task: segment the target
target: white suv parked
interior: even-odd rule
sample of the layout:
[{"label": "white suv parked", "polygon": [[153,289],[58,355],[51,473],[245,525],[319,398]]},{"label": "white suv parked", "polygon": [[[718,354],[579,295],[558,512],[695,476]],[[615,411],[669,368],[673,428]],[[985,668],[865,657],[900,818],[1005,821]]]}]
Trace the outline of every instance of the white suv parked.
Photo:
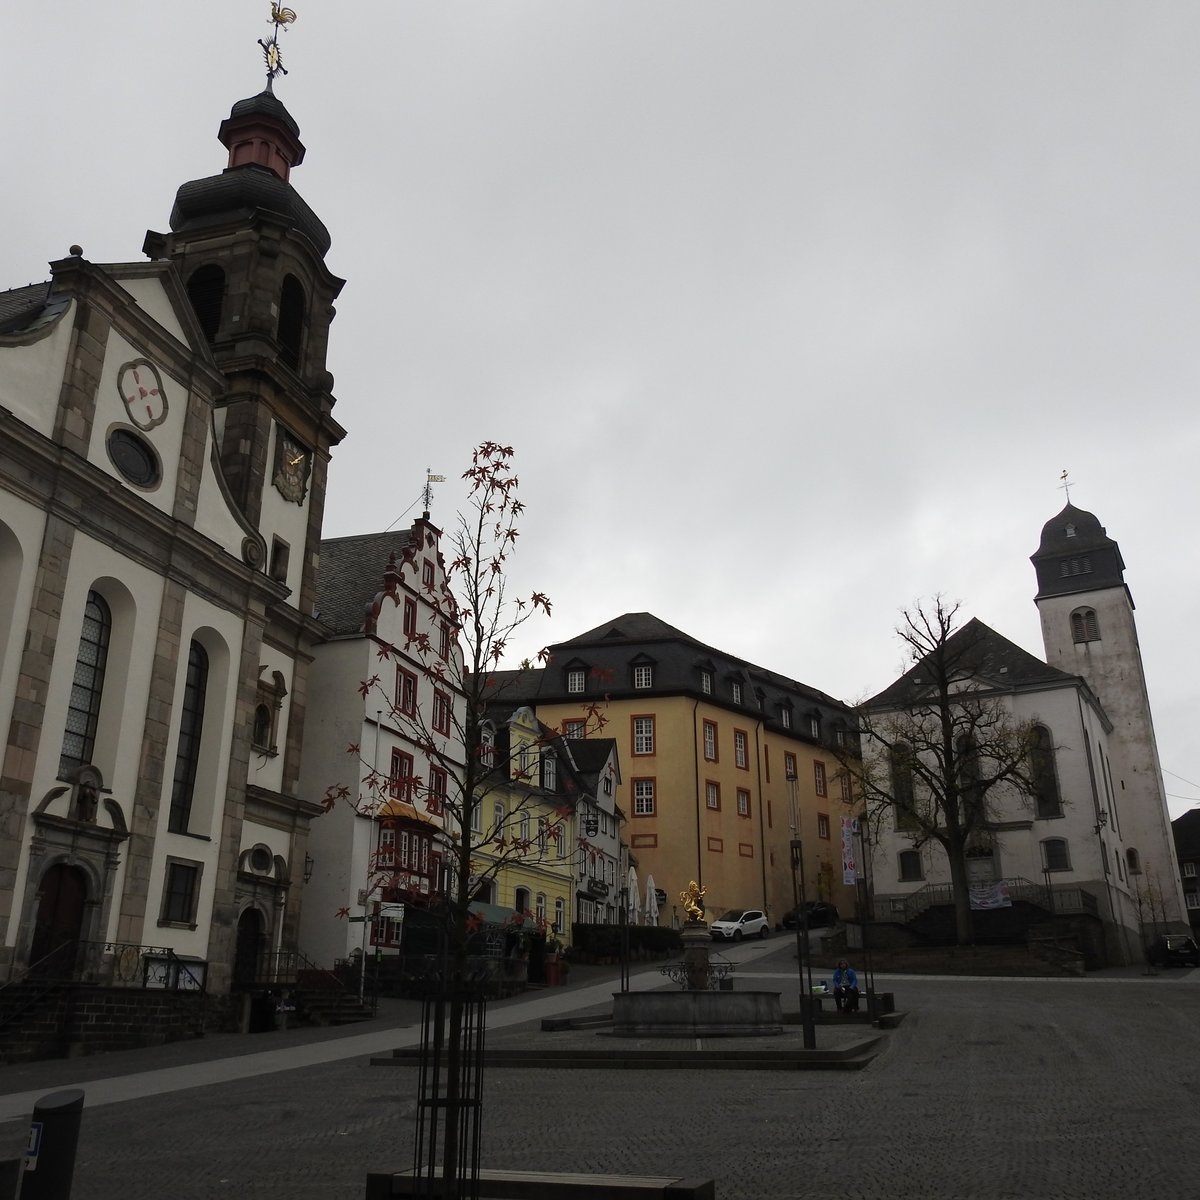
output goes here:
[{"label": "white suv parked", "polygon": [[730,910],[709,925],[710,935],[715,940],[726,940],[741,941],[743,937],[756,936],[763,938],[768,937],[769,926],[764,913],[759,910]]}]

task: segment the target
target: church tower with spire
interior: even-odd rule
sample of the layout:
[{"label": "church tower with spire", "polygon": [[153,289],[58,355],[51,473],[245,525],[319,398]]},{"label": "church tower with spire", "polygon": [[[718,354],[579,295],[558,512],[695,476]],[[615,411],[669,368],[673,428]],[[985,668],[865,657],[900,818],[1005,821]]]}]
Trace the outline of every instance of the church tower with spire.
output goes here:
[{"label": "church tower with spire", "polygon": [[1118,546],[1094,515],[1069,503],[1043,527],[1039,548],[1031,558],[1038,580],[1037,596],[1046,660],[1050,665],[1086,680],[1112,723],[1108,757],[1096,746],[1086,747],[1098,805],[1096,833],[1108,850],[1105,864],[1115,880],[1127,881],[1130,890],[1152,898],[1170,923],[1186,919],[1131,593],[1124,579],[1125,566]]}]

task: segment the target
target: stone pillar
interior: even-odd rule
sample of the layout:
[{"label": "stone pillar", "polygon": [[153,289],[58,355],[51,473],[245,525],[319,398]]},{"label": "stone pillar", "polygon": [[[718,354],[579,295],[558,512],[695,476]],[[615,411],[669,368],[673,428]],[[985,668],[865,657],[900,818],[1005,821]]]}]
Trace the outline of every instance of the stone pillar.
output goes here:
[{"label": "stone pillar", "polygon": [[707,924],[701,921],[690,920],[684,924],[681,933],[684,953],[683,960],[687,969],[687,987],[692,990],[707,990],[709,983],[709,958],[711,938]]}]

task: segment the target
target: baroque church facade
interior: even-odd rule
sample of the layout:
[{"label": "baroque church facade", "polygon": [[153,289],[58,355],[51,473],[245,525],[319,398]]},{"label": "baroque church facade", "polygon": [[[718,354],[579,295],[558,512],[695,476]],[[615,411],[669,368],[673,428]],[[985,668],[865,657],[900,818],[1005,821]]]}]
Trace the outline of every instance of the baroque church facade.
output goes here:
[{"label": "baroque church facade", "polygon": [[328,459],[341,436],[325,359],[333,302],[344,283],[326,268],[329,234],[289,181],[305,154],[296,122],[269,89],[235,105],[218,132],[229,158],[225,170],[180,187],[166,233],[147,233],[143,261],[100,265],[87,261],[79,247],[52,264],[49,282],[0,294],[0,725],[5,739],[0,787],[0,980],[47,968],[103,982],[153,956],[172,965],[175,983],[219,993],[254,976],[269,951],[294,944],[309,820],[321,810],[298,786],[311,650],[320,635],[312,614]]}]

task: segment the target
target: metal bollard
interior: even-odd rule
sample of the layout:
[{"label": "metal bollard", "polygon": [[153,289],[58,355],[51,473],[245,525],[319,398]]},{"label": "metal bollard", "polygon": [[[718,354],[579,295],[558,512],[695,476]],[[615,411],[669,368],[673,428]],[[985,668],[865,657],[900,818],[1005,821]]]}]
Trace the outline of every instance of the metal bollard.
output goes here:
[{"label": "metal bollard", "polygon": [[17,1196],[19,1200],[69,1200],[71,1189],[85,1093],[79,1089],[67,1089],[43,1097],[34,1107],[28,1145],[24,1156]]}]

